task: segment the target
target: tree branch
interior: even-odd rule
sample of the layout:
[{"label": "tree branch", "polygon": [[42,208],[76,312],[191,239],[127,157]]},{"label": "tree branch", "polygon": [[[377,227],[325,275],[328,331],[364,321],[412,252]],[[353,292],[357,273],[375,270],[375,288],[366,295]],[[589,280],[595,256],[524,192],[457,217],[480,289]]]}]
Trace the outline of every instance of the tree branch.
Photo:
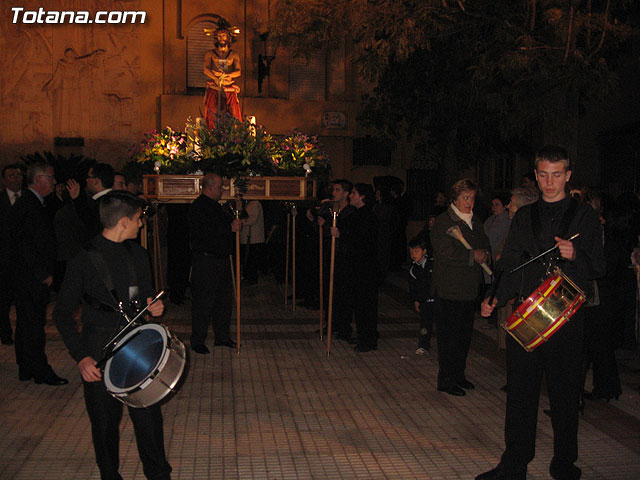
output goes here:
[{"label": "tree branch", "polygon": [[569,25],[567,36],[567,40],[564,58],[564,62],[566,62],[568,58],[568,57],[573,29],[574,9],[573,5],[572,5],[570,10],[570,14]]},{"label": "tree branch", "polygon": [[597,47],[587,58],[587,60],[590,60],[600,50],[604,42],[608,21],[608,16],[610,4],[610,0],[607,0],[606,8],[605,9],[605,13],[603,21],[603,25],[602,34],[600,41]]}]

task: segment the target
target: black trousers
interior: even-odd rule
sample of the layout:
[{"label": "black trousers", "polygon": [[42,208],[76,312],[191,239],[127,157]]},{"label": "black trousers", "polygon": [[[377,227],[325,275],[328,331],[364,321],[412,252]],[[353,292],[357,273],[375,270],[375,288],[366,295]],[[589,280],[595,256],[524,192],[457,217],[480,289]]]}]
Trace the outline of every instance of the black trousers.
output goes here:
[{"label": "black trousers", "polygon": [[439,365],[438,378],[438,388],[446,390],[455,387],[457,383],[465,380],[466,359],[469,351],[472,337],[475,306],[475,301],[455,301],[436,298],[434,306],[437,332],[438,358]]},{"label": "black trousers", "polygon": [[551,418],[554,435],[554,454],[552,463],[557,471],[570,470],[578,457],[577,441],[579,396],[582,389],[581,380],[581,371],[583,340],[583,311],[578,311],[569,322],[562,326],[546,343],[529,353],[508,335],[507,342],[507,376],[509,387],[507,395],[505,430],[506,449],[502,456],[500,467],[505,473],[514,473],[526,471],[527,464],[535,457],[535,444],[541,382],[544,374],[546,380],[550,402]]},{"label": "black trousers", "polygon": [[248,283],[253,284],[257,283],[258,279],[258,273],[261,261],[264,256],[263,250],[264,248],[264,243],[249,244],[251,245],[243,244],[240,245],[241,251],[241,264],[243,268],[243,274],[244,278]]},{"label": "black trousers", "polygon": [[46,337],[45,333],[46,309],[49,298],[49,289],[45,284],[34,282],[20,282],[16,287],[16,320],[15,343],[16,359],[17,363],[22,370],[33,375],[36,379],[48,376],[52,371],[49,365],[45,351]]},{"label": "black trousers", "polygon": [[433,333],[434,317],[433,308],[434,304],[433,300],[428,300],[420,303],[420,326],[418,347],[429,349],[432,335]]},{"label": "black trousers", "polygon": [[357,344],[363,346],[377,346],[378,336],[377,326],[378,318],[378,288],[376,276],[372,274],[368,279],[362,278],[351,285],[351,290],[353,297],[353,305],[357,334]]},{"label": "black trousers", "polygon": [[192,299],[192,324],[191,345],[203,345],[206,339],[209,324],[213,323],[214,337],[217,342],[224,342],[230,338],[230,324],[233,307],[233,290],[229,258],[220,259],[215,257],[194,253],[191,279]]},{"label": "black trousers", "polygon": [[[339,264],[334,264],[333,314],[333,320],[332,330],[342,337],[351,337],[353,331],[352,324],[354,309],[353,285],[350,279],[349,273],[346,266],[342,262]],[[325,307],[325,315],[328,315],[329,282],[329,276],[330,264],[323,271],[326,275],[327,280],[324,287]]]},{"label": "black trousers", "polygon": [[[122,480],[118,472],[119,464],[119,431],[124,405],[109,394],[106,390],[104,383],[100,382],[83,382],[85,403],[91,424],[93,441],[96,458],[102,480]],[[162,414],[159,404],[146,408],[128,408],[129,413],[134,429],[138,451],[146,478],[152,480],[169,480],[172,469],[166,458],[164,446]]]},{"label": "black trousers", "polygon": [[10,277],[9,272],[9,266],[2,266],[0,269],[0,338],[4,340],[12,339],[13,333],[9,317],[10,308],[15,299],[13,283]]}]

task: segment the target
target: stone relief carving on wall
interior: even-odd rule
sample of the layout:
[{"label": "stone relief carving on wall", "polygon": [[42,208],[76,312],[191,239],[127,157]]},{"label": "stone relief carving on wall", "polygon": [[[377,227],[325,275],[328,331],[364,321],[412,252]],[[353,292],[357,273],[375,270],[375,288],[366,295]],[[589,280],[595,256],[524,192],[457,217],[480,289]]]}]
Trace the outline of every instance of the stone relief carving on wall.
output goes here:
[{"label": "stone relief carving on wall", "polygon": [[87,112],[84,106],[89,104],[91,99],[87,97],[86,81],[91,77],[95,66],[92,57],[105,53],[104,49],[98,49],[83,55],[78,55],[73,48],[66,48],[63,58],[59,59],[51,77],[41,89],[46,93],[51,103],[53,118],[53,136],[74,137],[81,135],[82,126],[86,124],[87,119]]},{"label": "stone relief carving on wall", "polygon": [[[112,141],[127,144],[137,140],[141,133],[139,104],[140,88],[139,34],[137,25],[119,25],[111,26],[14,24],[3,21],[0,25],[0,138],[0,143],[30,150],[50,149],[55,136],[82,136],[90,144],[92,139]],[[114,3],[103,0],[63,0],[58,8],[69,10],[109,10],[114,8]],[[42,5],[29,0],[24,0],[25,9],[36,9]],[[137,8],[140,2],[126,1],[127,10]]]}]

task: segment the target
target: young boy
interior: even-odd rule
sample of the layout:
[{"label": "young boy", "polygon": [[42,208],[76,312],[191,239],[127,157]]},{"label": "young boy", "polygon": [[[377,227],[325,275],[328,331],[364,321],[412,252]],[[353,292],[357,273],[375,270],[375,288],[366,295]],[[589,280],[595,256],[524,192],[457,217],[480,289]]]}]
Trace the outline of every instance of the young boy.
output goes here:
[{"label": "young boy", "polygon": [[432,262],[429,257],[427,236],[420,234],[410,240],[409,244],[410,254],[413,261],[409,271],[409,286],[410,296],[414,306],[415,311],[420,314],[420,326],[418,347],[415,353],[421,355],[430,350],[430,344],[433,328],[433,317],[432,310],[434,299],[430,296],[432,268]]}]

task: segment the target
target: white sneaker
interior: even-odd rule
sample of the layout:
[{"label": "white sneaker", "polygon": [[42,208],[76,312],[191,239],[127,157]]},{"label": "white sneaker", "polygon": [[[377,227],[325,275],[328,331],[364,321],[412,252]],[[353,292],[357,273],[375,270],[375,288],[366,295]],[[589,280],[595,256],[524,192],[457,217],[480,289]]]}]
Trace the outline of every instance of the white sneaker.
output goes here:
[{"label": "white sneaker", "polygon": [[424,354],[429,352],[430,351],[421,347],[420,347],[416,349],[415,354],[420,355],[424,355]]}]

